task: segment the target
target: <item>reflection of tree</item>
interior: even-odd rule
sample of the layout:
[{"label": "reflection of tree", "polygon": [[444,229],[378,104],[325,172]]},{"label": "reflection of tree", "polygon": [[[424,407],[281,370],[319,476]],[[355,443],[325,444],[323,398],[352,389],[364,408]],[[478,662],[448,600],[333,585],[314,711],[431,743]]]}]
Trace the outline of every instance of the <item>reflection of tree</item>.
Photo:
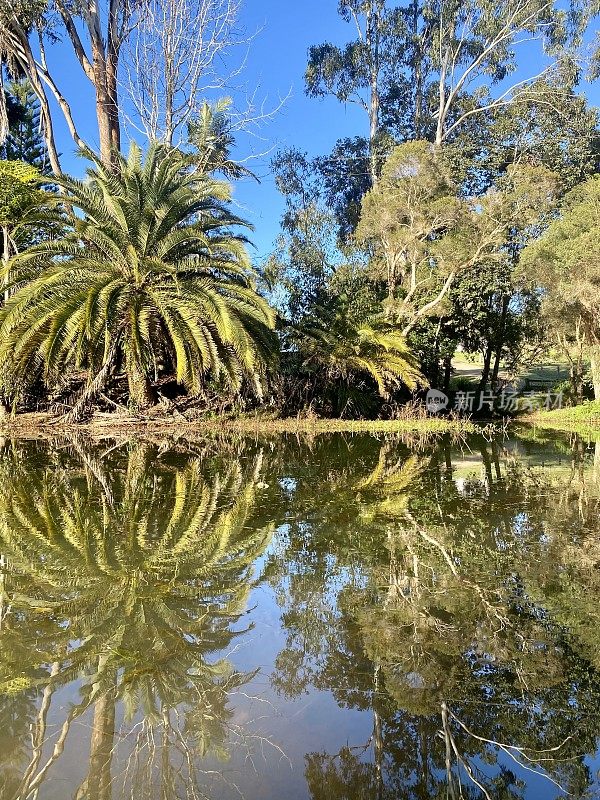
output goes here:
[{"label": "reflection of tree", "polygon": [[[598,611],[592,608],[597,586],[598,504],[579,484],[580,458],[559,483],[571,482],[570,499],[557,486],[545,484],[518,462],[504,464],[499,446],[481,441],[478,465],[472,458],[471,475],[453,479],[455,453],[443,445],[428,460],[412,458],[395,447],[383,447],[372,474],[366,470],[340,489],[337,475],[329,473],[319,488],[319,501],[298,525],[290,524],[286,568],[270,567],[281,594],[288,644],[278,658],[274,684],[289,695],[313,686],[331,691],[340,704],[371,711],[374,725],[369,742],[349,745],[337,754],[314,753],[307,756],[307,774],[313,797],[469,797],[521,798],[529,771],[544,771],[547,777],[580,797],[590,781],[582,753],[594,752],[600,684],[597,673],[590,669],[592,632],[598,626]],[[304,601],[308,596],[328,600],[326,607]],[[302,503],[304,488],[298,485],[296,495]],[[549,796],[560,791],[548,781]]]},{"label": "reflection of tree", "polygon": [[[46,471],[20,469],[16,460],[5,459],[0,501],[1,509],[0,545],[6,561],[5,611],[0,632],[0,684],[4,690],[38,695],[28,764],[21,768],[21,783],[1,796],[21,800],[33,796],[63,752],[73,722],[88,711],[92,713],[89,772],[76,797],[103,800],[113,797],[112,757],[115,747],[115,704],[119,700],[133,725],[122,785],[131,785],[136,797],[151,796],[152,769],[159,768],[162,797],[175,798],[183,785],[189,797],[196,797],[196,759],[210,754],[225,757],[225,740],[232,732],[232,715],[227,696],[249,678],[235,671],[223,656],[239,633],[231,625],[244,613],[252,583],[252,564],[269,543],[270,529],[246,525],[254,500],[261,459],[244,470],[237,460],[204,462],[199,458],[160,458],[156,449],[140,444],[131,448],[124,459],[119,451],[103,461],[86,451],[84,460],[54,463]],[[69,709],[58,735],[48,740],[48,718],[56,689],[76,679],[80,680],[80,700]],[[173,767],[172,754],[184,764],[184,770]]]}]

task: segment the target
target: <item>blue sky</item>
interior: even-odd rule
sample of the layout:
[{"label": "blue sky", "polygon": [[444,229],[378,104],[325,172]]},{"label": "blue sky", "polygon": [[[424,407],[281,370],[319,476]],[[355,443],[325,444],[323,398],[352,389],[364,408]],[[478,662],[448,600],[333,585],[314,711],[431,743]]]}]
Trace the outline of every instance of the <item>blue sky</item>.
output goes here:
[{"label": "blue sky", "polygon": [[[258,89],[256,97],[265,99],[265,109],[277,108],[282,98],[288,98],[279,112],[254,135],[239,136],[239,157],[267,153],[251,160],[248,165],[260,178],[260,185],[253,181],[241,181],[235,188],[235,198],[239,213],[256,227],[252,237],[258,260],[268,253],[275,238],[283,206],[270,172],[270,161],[279,147],[294,145],[313,154],[326,153],[341,136],[367,132],[367,121],[355,106],[343,107],[333,99],[312,100],[304,96],[304,73],[308,47],[326,40],[344,42],[352,36],[352,29],[337,16],[337,0],[245,0],[241,23],[248,33],[257,33],[248,50],[244,73],[236,82],[246,84],[240,96]],[[56,75],[58,84],[72,106],[80,134],[86,142],[97,147],[96,123],[93,92],[66,43],[48,47],[48,60]],[[86,166],[75,154],[75,147],[60,113],[57,108],[54,119],[63,170],[80,175]],[[247,54],[241,49],[234,57],[239,61]]]},{"label": "blue sky", "polygon": [[[352,38],[353,29],[338,16],[336,0],[245,0],[242,15],[242,25],[249,33],[257,31],[248,53],[244,75],[238,80],[245,82],[248,94],[258,87],[257,98],[264,98],[266,108],[274,108],[289,92],[289,97],[275,117],[259,131],[260,136],[242,136],[239,140],[239,157],[267,152],[248,163],[260,177],[260,184],[246,180],[235,187],[235,197],[239,213],[256,226],[252,239],[256,246],[256,258],[259,262],[269,251],[276,235],[283,204],[275,188],[268,164],[278,147],[295,146],[314,155],[328,153],[338,138],[367,133],[368,127],[365,113],[353,105],[343,106],[333,99],[316,100],[305,97],[303,80],[308,46],[326,41],[342,43]],[[50,66],[54,68],[61,88],[73,107],[81,135],[92,145],[97,145],[96,125],[93,92],[66,44],[49,49]],[[55,113],[58,146],[63,154],[63,169],[80,175],[85,165],[74,154],[74,146],[60,115]],[[536,73],[537,53],[527,50],[522,54],[523,75]],[[600,86],[583,86],[592,104],[600,105]]]}]

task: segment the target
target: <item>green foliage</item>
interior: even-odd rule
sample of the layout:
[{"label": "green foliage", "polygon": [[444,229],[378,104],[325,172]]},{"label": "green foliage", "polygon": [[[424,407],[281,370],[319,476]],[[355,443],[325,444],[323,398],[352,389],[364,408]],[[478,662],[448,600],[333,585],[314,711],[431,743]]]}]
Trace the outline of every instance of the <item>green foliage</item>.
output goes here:
[{"label": "green foliage", "polygon": [[29,209],[37,204],[41,195],[37,190],[40,182],[40,175],[35,166],[21,161],[0,160],[0,225],[11,227],[15,226]]},{"label": "green foliage", "polygon": [[286,206],[281,225],[282,230],[275,243],[275,247],[263,266],[263,276],[267,283],[275,292],[275,299],[286,317],[293,322],[297,322],[310,313],[313,306],[320,301],[340,261],[340,255],[336,249],[334,237],[334,219],[332,213],[320,203],[320,187],[307,155],[293,148],[278,153],[272,164],[276,179],[276,184],[285,199]]},{"label": "green foliage", "polygon": [[233,133],[230,111],[232,103],[231,98],[223,98],[212,105],[206,102],[201,105],[198,115],[188,123],[188,143],[192,146],[194,163],[201,174],[221,173],[227,178],[231,180],[239,179],[243,177],[254,177],[250,171],[242,165],[232,160],[231,152],[235,144],[235,137]]},{"label": "green foliage", "polygon": [[4,159],[23,161],[34,166],[42,173],[47,170],[47,156],[45,143],[41,131],[40,109],[39,102],[30,85],[27,81],[11,82],[8,87],[8,119],[9,123],[7,139],[0,150]]},{"label": "green foliage", "polygon": [[123,362],[128,375],[131,404],[144,407],[153,400],[150,379],[158,364],[172,365],[176,378],[193,396],[201,393],[209,375],[236,392],[247,379],[259,396],[266,362],[274,349],[271,333],[275,318],[267,303],[255,291],[244,238],[230,229],[243,223],[226,208],[230,197],[230,185],[186,168],[187,162],[178,151],[154,145],[143,161],[139,150],[133,145],[128,160],[120,156],[118,173],[109,172],[95,157],[86,182],[64,177],[59,181],[68,198],[64,213],[71,232],[59,239],[42,242],[16,257],[11,264],[12,281],[29,281],[15,293],[0,316],[0,361],[5,369],[3,383],[12,398],[40,373],[50,385],[69,369],[87,369],[90,382],[102,383],[111,370]]},{"label": "green foliage", "polygon": [[304,367],[318,374],[323,372],[332,383],[344,382],[351,383],[356,375],[368,375],[375,383],[382,399],[389,399],[390,391],[403,384],[413,390],[425,383],[416,361],[399,329],[395,326],[377,319],[368,319],[360,324],[353,323],[343,314],[331,315],[323,312],[318,318],[318,309],[313,309],[311,315],[298,326],[297,331],[302,338],[299,347]]},{"label": "green foliage", "polygon": [[582,327],[584,340],[591,357],[596,399],[600,399],[600,248],[600,177],[594,176],[570,191],[565,197],[558,218],[551,222],[544,234],[536,241],[531,243],[523,253],[521,268],[530,281],[543,288],[546,294],[546,306],[554,309],[553,316],[558,311],[560,316],[573,322],[579,320]]},{"label": "green foliage", "polygon": [[356,237],[371,248],[375,275],[386,283],[388,294],[387,308],[389,314],[404,322],[405,335],[422,318],[439,309],[458,276],[478,267],[485,261],[504,261],[503,244],[516,225],[525,230],[551,207],[555,182],[552,174],[543,167],[509,166],[504,176],[483,195],[473,198],[462,198],[451,180],[444,154],[425,142],[412,142],[396,147],[386,162],[377,185],[365,196]]},{"label": "green foliage", "polygon": [[374,75],[381,84],[379,93],[397,98],[409,96],[410,88],[404,69],[401,46],[407,33],[403,10],[388,8],[385,0],[369,0],[365,2],[342,0],[338,8],[341,18],[361,30],[359,36],[342,47],[329,43],[309,47],[305,81],[306,94],[312,97],[323,97],[331,95],[343,103],[355,102],[369,112],[369,92],[372,88]]}]

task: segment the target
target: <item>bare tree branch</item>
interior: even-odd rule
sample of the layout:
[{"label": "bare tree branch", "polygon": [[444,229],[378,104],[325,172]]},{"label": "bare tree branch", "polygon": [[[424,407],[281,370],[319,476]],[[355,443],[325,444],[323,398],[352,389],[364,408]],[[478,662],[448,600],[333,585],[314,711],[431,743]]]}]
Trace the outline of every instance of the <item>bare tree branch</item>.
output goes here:
[{"label": "bare tree branch", "polygon": [[241,0],[141,0],[135,31],[128,41],[124,54],[124,89],[133,106],[133,113],[129,120],[132,125],[152,139],[177,144],[184,134],[185,124],[197,114],[209,91],[223,91],[228,93],[232,82],[243,69],[243,65],[223,71],[223,67],[232,51],[241,45],[247,45],[254,36],[245,36],[238,25]]}]

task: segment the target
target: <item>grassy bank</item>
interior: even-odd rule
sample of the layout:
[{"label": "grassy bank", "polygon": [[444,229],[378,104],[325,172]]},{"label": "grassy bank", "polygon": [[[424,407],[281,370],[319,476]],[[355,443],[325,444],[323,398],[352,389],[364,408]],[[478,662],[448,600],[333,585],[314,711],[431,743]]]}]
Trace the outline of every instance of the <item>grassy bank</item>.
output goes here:
[{"label": "grassy bank", "polygon": [[187,432],[223,433],[228,432],[257,434],[284,433],[367,433],[468,434],[477,432],[477,426],[467,419],[448,419],[440,417],[419,417],[394,420],[379,420],[375,421],[292,417],[283,419],[276,419],[258,416],[249,416],[234,418],[216,418],[201,420],[187,420],[183,416],[175,417],[168,415],[145,417],[121,414],[96,414],[88,420],[79,424],[68,423],[56,416],[38,413],[17,415],[0,420],[0,434],[9,435],[25,434],[43,430],[60,432],[78,430],[108,434],[112,432],[133,432],[137,430],[154,433],[176,434],[185,436]]},{"label": "grassy bank", "polygon": [[541,427],[561,431],[567,431],[584,434],[591,432],[600,434],[600,401],[589,401],[578,406],[559,409],[551,411],[542,411],[528,418],[527,421]]}]

